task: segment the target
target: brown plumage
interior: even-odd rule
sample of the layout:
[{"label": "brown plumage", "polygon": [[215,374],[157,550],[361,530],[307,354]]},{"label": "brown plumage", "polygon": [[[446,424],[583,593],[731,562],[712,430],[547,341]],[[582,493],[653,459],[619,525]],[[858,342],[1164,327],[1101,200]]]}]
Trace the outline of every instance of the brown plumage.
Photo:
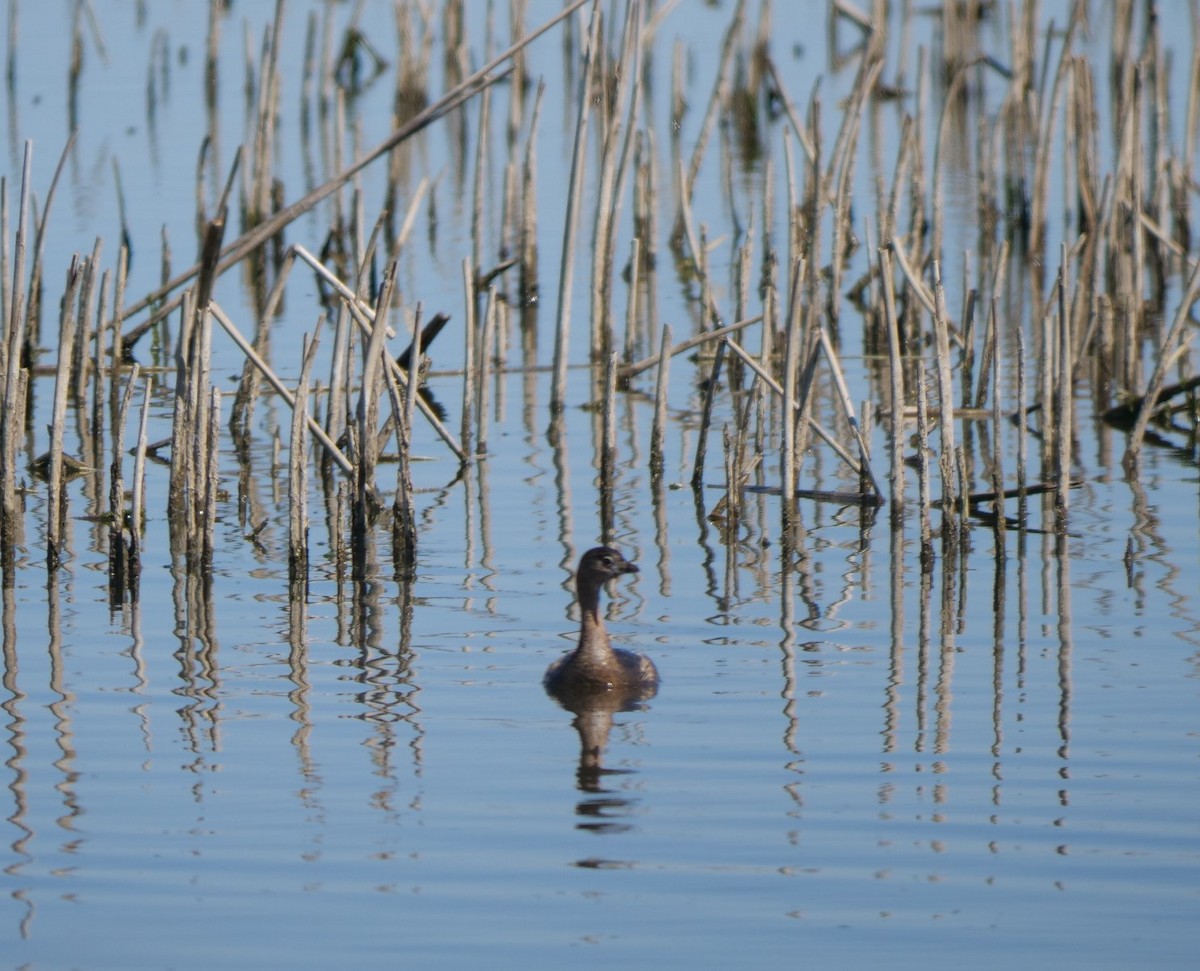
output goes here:
[{"label": "brown plumage", "polygon": [[600,611],[600,590],[607,581],[623,574],[638,572],[638,567],[626,560],[617,550],[607,547],[596,547],[583,554],[576,576],[577,597],[581,613],[581,628],[578,646],[574,650],[553,662],[545,672],[544,683],[547,691],[556,696],[600,689],[637,687],[650,690],[643,696],[650,697],[658,683],[658,675],[654,665],[646,656],[626,650],[613,648]]}]

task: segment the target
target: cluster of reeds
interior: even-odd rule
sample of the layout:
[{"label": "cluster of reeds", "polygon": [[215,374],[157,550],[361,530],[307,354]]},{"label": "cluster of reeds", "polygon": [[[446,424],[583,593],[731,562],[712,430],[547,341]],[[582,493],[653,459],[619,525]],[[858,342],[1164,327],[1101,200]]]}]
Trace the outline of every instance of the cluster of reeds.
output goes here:
[{"label": "cluster of reeds", "polygon": [[[302,114],[305,139],[318,138],[333,176],[288,205],[275,178],[282,3],[255,56],[247,54],[247,114],[254,134],[227,174],[217,172],[215,107],[197,171],[198,264],[174,274],[164,239],[162,287],[124,305],[124,247],[114,283],[98,270],[101,245],[70,268],[63,298],[50,448],[48,557],[54,567],[62,555],[63,430],[73,388],[77,415],[91,402],[90,452],[79,460],[100,488],[104,460],[100,412],[107,401],[111,442],[108,516],[114,597],[135,596],[150,382],[145,382],[132,505],[126,506],[120,457],[139,373],[129,349],[177,313],[169,509],[173,547],[189,575],[208,576],[215,544],[222,403],[207,364],[214,320],[246,355],[230,418],[244,527],[253,538],[267,523],[254,497],[253,413],[265,388],[293,410],[288,437],[289,559],[293,584],[302,591],[309,566],[309,464],[315,439],[332,559],[360,580],[375,574],[374,526],[389,519],[396,576],[412,577],[419,535],[411,467],[416,422],[424,422],[466,471],[487,450],[494,368],[508,364],[511,314],[519,314],[523,367],[537,364],[539,267],[536,139],[543,91],[526,77],[525,46],[564,21],[574,127],[569,190],[558,258],[549,438],[562,441],[579,242],[590,240],[589,341],[596,407],[601,536],[613,531],[617,396],[655,370],[648,470],[657,488],[667,476],[671,359],[691,351],[703,406],[690,479],[702,506],[708,463],[723,470],[724,495],[710,512],[733,548],[748,495],[780,495],[780,530],[789,551],[803,529],[800,499],[875,509],[888,502],[894,527],[906,523],[908,470],[915,470],[923,561],[934,555],[934,511],[950,551],[974,516],[998,530],[1031,528],[1028,497],[1042,495],[1052,531],[1067,525],[1079,388],[1091,385],[1095,412],[1131,424],[1125,467],[1134,477],[1147,428],[1200,384],[1187,375],[1169,383],[1199,289],[1190,219],[1200,60],[1192,61],[1184,150],[1170,141],[1166,57],[1153,17],[1135,39],[1133,3],[1119,4],[1113,56],[1104,77],[1076,50],[1088,8],[1077,2],[1064,29],[1038,37],[1033,3],[1016,8],[1006,57],[979,55],[980,23],[945,6],[939,64],[926,52],[885,79],[886,4],[866,15],[841,0],[830,4],[831,31],[851,31],[857,42],[838,56],[856,69],[832,143],[827,145],[820,88],[801,102],[773,58],[770,7],[753,27],[745,0],[735,4],[690,152],[677,134],[690,108],[677,56],[665,165],[646,73],[671,6],[655,11],[633,0],[607,20],[608,6],[579,0],[532,32],[515,3],[510,46],[478,71],[466,74],[461,4],[446,4],[442,26],[451,88],[435,101],[427,96],[433,25],[406,9],[397,22],[414,56],[396,69],[395,130],[383,143],[346,161],[348,103],[387,59],[352,23],[337,40],[330,14],[308,21]],[[398,360],[387,348],[399,311],[395,264],[431,191],[424,181],[403,201],[395,195],[403,142],[439,119],[460,127],[462,175],[472,194],[472,251],[463,261],[464,390],[457,436],[421,388],[424,350],[448,318],[408,312],[413,344]],[[25,414],[41,277],[29,219],[28,154],[13,248],[5,254],[0,377],[6,416]],[[276,374],[271,330],[296,268],[316,276],[324,296],[298,354],[300,381],[291,388]],[[945,184],[953,166],[975,173],[977,225],[960,281],[947,281]],[[5,563],[21,542],[20,450],[26,429],[9,419],[0,435]],[[859,144],[893,113],[900,130],[890,183],[879,180],[874,199],[855,198]],[[695,204],[717,139],[730,250],[722,261]],[[498,231],[489,236],[494,82],[510,81]],[[258,319],[241,328],[213,297],[216,280],[234,266],[244,269]],[[282,232],[295,218],[324,203],[331,228],[322,246],[286,245]],[[668,265],[689,297],[690,320],[657,322],[658,277]],[[395,174],[382,210],[371,219],[356,176],[384,159]],[[1061,167],[1065,238],[1052,244],[1051,167]],[[750,199],[731,176],[732,158],[753,159],[762,196]],[[830,452],[839,464],[832,483],[805,481],[810,457]],[[842,359],[860,320],[865,364],[857,385]],[[1103,152],[1099,90],[1106,82],[1114,108],[1108,150]],[[377,471],[392,447],[398,474],[389,506]],[[330,341],[328,382],[314,384],[315,348]],[[869,445],[878,420],[889,444],[884,462],[873,462]],[[707,460],[715,417],[723,414],[721,462]],[[221,18],[213,14],[208,69],[215,72]],[[469,100],[477,127],[474,153],[466,149]],[[235,196],[241,232],[225,242]],[[1016,460],[1009,469],[1004,436],[1015,433]],[[674,220],[660,219],[666,181]]]},{"label": "cluster of reeds", "polygon": [[[103,245],[99,239],[88,256],[76,256],[68,268],[58,307],[57,332],[49,336],[57,351],[53,366],[54,384],[46,451],[34,459],[27,450],[35,438],[20,417],[32,414],[37,406],[31,399],[40,345],[48,336],[41,333],[42,241],[58,177],[52,181],[38,225],[34,228],[30,206],[33,151],[26,143],[19,210],[12,254],[5,247],[0,290],[0,314],[4,330],[0,358],[4,420],[0,422],[0,494],[0,545],[4,585],[12,585],[17,553],[24,544],[25,473],[46,483],[45,549],[47,568],[53,574],[69,554],[70,542],[66,482],[82,476],[93,513],[89,518],[99,528],[108,527],[105,545],[110,551],[110,588],[117,603],[136,590],[140,566],[140,524],[144,515],[145,433],[150,383],[140,386],[137,366],[128,371],[110,364],[122,359],[119,314],[126,279],[127,253],[122,248],[116,273],[101,270]],[[131,494],[125,490],[124,436],[133,397],[139,387],[145,387]],[[71,455],[65,449],[67,421],[74,415],[81,454]],[[7,239],[7,191],[0,178],[0,197],[4,199],[1,217]]]},{"label": "cluster of reeds", "polygon": [[[760,288],[763,327],[757,355],[746,350],[740,336],[726,336],[707,381],[710,396],[723,364],[733,398],[778,405],[778,484],[748,486],[728,471],[720,514],[727,518],[747,491],[782,490],[785,538],[796,496],[877,505],[883,497],[839,362],[845,316],[844,274],[855,266],[855,250],[866,241],[868,264],[850,294],[863,318],[871,401],[879,402],[888,430],[892,522],[904,523],[906,467],[916,467],[922,550],[932,550],[932,509],[940,510],[943,538],[957,544],[970,517],[979,517],[998,530],[1029,527],[1027,496],[1050,496],[1051,529],[1064,530],[1069,503],[1077,389],[1090,377],[1098,415],[1133,422],[1125,462],[1133,476],[1147,423],[1170,407],[1194,410],[1195,381],[1186,377],[1162,390],[1167,373],[1180,364],[1179,350],[1199,282],[1190,250],[1190,149],[1178,149],[1169,140],[1165,57],[1154,17],[1135,43],[1132,4],[1121,5],[1109,81],[1114,93],[1113,172],[1103,172],[1095,67],[1074,49],[1088,8],[1075,3],[1061,37],[1050,30],[1040,64],[1032,4],[1013,25],[1009,65],[989,56],[963,59],[952,52],[979,48],[979,27],[946,10],[940,118],[930,118],[929,99],[938,77],[926,56],[917,66],[913,114],[903,115],[892,185],[879,184],[875,213],[852,195],[857,146],[864,122],[874,124],[906,79],[882,80],[885,12],[867,18],[838,2],[830,17],[852,20],[862,31],[855,84],[840,106],[842,122],[830,151],[821,143],[821,96],[815,91],[802,118],[762,38],[770,32],[766,15],[752,36],[737,6],[723,46],[721,68],[689,166],[679,162],[676,244],[698,277],[699,339],[716,339],[726,315],[715,310],[703,232],[692,224],[691,194],[712,117],[725,118],[730,132],[766,129],[772,104],[788,122],[782,132],[788,219],[785,254],[774,253],[772,159],[765,161]],[[978,130],[977,183],[978,236],[967,253],[955,314],[939,269],[947,257],[943,184],[963,140]],[[857,492],[799,489],[803,457],[815,439],[834,451],[860,485]],[[762,412],[745,407],[725,434],[728,470],[744,469],[743,455],[761,453]],[[1060,145],[1067,240],[1049,248],[1049,166]],[[730,260],[734,294],[745,294],[757,226],[740,233]],[[1195,144],[1197,66],[1193,62],[1184,145]],[[1017,427],[1015,468],[1005,468],[1003,418]],[[703,481],[703,443],[711,406],[707,397],[693,483]],[[1001,107],[993,120],[984,113],[984,98],[1000,79]],[[838,422],[832,435],[821,426],[821,406]],[[1156,334],[1155,315],[1169,315],[1172,324]],[[1015,380],[1015,401],[1004,401],[1009,375]],[[1027,452],[1030,436],[1037,441],[1036,465]],[[1005,514],[1005,501],[1016,498],[1016,516]],[[1146,382],[1144,353],[1156,361]],[[651,469],[661,461],[652,437]],[[1027,330],[1021,306],[1032,307]]]}]

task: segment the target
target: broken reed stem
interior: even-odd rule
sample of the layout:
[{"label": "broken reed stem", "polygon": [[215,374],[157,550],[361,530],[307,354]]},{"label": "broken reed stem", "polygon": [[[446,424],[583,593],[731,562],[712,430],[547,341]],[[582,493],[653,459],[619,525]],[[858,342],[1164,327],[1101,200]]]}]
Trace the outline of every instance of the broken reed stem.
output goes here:
[{"label": "broken reed stem", "polygon": [[477,387],[475,375],[478,340],[476,314],[476,285],[469,261],[464,259],[462,267],[464,294],[464,372],[461,414],[461,443],[466,454],[473,454],[473,449],[475,396]]},{"label": "broken reed stem", "polygon": [[1055,419],[1056,425],[1055,480],[1058,486],[1054,496],[1058,530],[1065,529],[1069,502],[1072,448],[1074,345],[1067,296],[1069,267],[1065,242],[1063,242],[1057,284],[1058,310],[1057,316],[1058,334],[1058,355],[1055,379]]},{"label": "broken reed stem", "polygon": [[56,570],[62,561],[62,531],[65,524],[63,462],[63,444],[68,395],[72,380],[72,365],[77,327],[76,303],[86,271],[86,260],[76,255],[68,271],[67,285],[61,304],[58,355],[50,432],[49,457],[47,478],[48,484],[47,539],[46,543],[47,565],[50,571]]},{"label": "broken reed stem", "polygon": [[638,302],[639,292],[641,244],[640,237],[634,236],[631,242],[631,249],[629,267],[629,281],[626,311],[624,349],[624,359],[627,364],[632,361],[638,330]]},{"label": "broken reed stem", "polygon": [[[113,430],[109,491],[109,541],[108,560],[110,599],[112,603],[122,603],[129,585],[131,549],[132,542],[126,538],[132,531],[132,524],[128,523],[124,495],[123,465],[124,447],[124,430],[140,370],[138,365],[134,364],[131,369],[122,395]],[[118,371],[114,368],[112,385],[116,387]]]},{"label": "broken reed stem", "polygon": [[667,395],[670,365],[670,355],[668,351],[671,340],[671,327],[665,323],[662,328],[660,344],[660,361],[656,387],[654,416],[650,440],[650,471],[653,479],[661,479],[664,469],[663,447],[667,417]]},{"label": "broken reed stem", "polygon": [[380,369],[388,365],[384,358],[387,315],[391,305],[395,287],[396,261],[392,260],[385,270],[376,305],[375,324],[363,353],[362,382],[355,412],[355,421],[358,448],[355,462],[356,506],[354,518],[356,547],[364,538],[370,512],[378,450],[376,432],[379,408],[378,393],[382,383]]},{"label": "broken reed stem", "polygon": [[944,291],[940,275],[940,264],[936,259],[933,263],[935,306],[934,322],[939,408],[940,462],[943,492],[943,522],[952,537],[958,533],[960,516],[958,477],[955,469],[956,439],[954,424],[954,404],[948,320],[946,316]]},{"label": "broken reed stem", "polygon": [[[416,521],[411,470],[411,449],[414,406],[421,365],[419,352],[409,356],[408,379],[403,400],[395,374],[389,366],[383,369],[392,408],[398,456],[396,493],[393,502],[392,538],[393,542],[393,568],[398,580],[411,581],[415,576],[417,542]],[[414,323],[413,348],[420,348],[422,332],[419,313]]]},{"label": "broken reed stem", "polygon": [[1018,523],[1024,524],[1026,517],[1027,457],[1026,424],[1027,409],[1025,404],[1026,394],[1025,351],[1024,337],[1021,328],[1016,328],[1017,350],[1016,374],[1017,422],[1017,453]]},{"label": "broken reed stem", "polygon": [[520,267],[520,302],[522,307],[535,306],[539,290],[537,228],[537,158],[536,147],[541,107],[546,83],[542,78],[538,85],[531,117],[522,167],[521,196],[522,200],[519,239]]},{"label": "broken reed stem", "polygon": [[[26,316],[25,263],[29,229],[32,174],[32,141],[25,142],[18,216],[11,261],[12,271],[8,316],[5,322],[3,372],[3,415],[16,416],[24,413],[25,389],[28,373],[21,365]],[[0,551],[5,567],[3,582],[6,587],[14,582],[9,566],[23,534],[21,512],[16,493],[16,472],[17,454],[21,439],[20,423],[14,420],[0,421]]]},{"label": "broken reed stem", "polygon": [[203,568],[202,572],[207,584],[211,583],[211,567],[215,545],[215,531],[220,474],[219,465],[219,436],[222,396],[220,389],[212,385],[209,395],[209,399],[205,412],[205,425],[202,436],[198,436],[198,442],[203,449],[203,460],[201,464],[204,475],[201,495],[203,506],[201,551]]},{"label": "broken reed stem", "polygon": [[[130,573],[135,582],[140,570],[140,554],[143,547],[142,539],[145,516],[144,510],[146,457],[148,449],[148,427],[153,388],[153,376],[148,375],[145,382],[137,445],[135,454],[131,506],[131,520],[129,524],[131,543]],[[136,601],[136,586],[134,589]]]},{"label": "broken reed stem", "polygon": [[797,380],[800,361],[802,340],[799,307],[804,269],[804,259],[798,259],[793,265],[791,277],[791,297],[787,322],[782,388],[783,412],[780,466],[782,499],[781,508],[781,532],[783,539],[783,555],[787,561],[785,568],[790,568],[790,564],[798,457],[797,426],[798,412],[802,406],[797,400]]},{"label": "broken reed stem", "polygon": [[289,581],[295,585],[306,575],[309,560],[307,539],[309,527],[308,517],[307,476],[308,432],[309,423],[308,400],[312,369],[319,340],[319,334],[323,321],[322,317],[318,322],[311,339],[307,333],[302,336],[302,363],[293,405],[289,445],[288,497],[289,501]]},{"label": "broken reed stem", "polygon": [[489,286],[482,324],[477,336],[479,343],[475,368],[478,384],[475,396],[476,438],[475,454],[479,456],[486,455],[488,448],[487,442],[490,416],[490,395],[489,384],[491,373],[491,347],[498,310],[497,292],[495,286]]},{"label": "broken reed stem", "polygon": [[613,492],[615,484],[616,448],[616,397],[618,364],[616,351],[612,351],[609,355],[604,374],[604,390],[602,402],[602,421],[599,469],[599,499],[601,514],[601,537],[611,537],[614,527],[613,502]]},{"label": "broken reed stem", "polygon": [[[997,333],[999,297],[993,293],[990,303],[989,318],[987,330],[988,352],[986,356],[987,366],[991,372],[991,388],[992,400],[991,407],[993,438],[992,461],[992,490],[998,496],[1002,495],[1004,488],[1003,453],[1002,443],[1003,439],[1001,367]],[[992,508],[995,514],[993,526],[996,532],[996,556],[1002,558],[1005,554],[1005,538],[1006,522],[1002,500],[998,500]],[[981,384],[984,377],[981,373]]]},{"label": "broken reed stem", "polygon": [[917,449],[916,460],[919,500],[919,526],[922,568],[926,570],[931,569],[933,552],[930,513],[932,502],[929,468],[929,457],[930,453],[929,438],[928,389],[923,367],[918,370],[917,383]]},{"label": "broken reed stem", "polygon": [[562,255],[560,267],[551,394],[549,405],[552,416],[561,413],[565,405],[568,361],[571,301],[573,288],[573,267],[579,215],[582,201],[593,77],[600,38],[600,3],[595,0],[593,7],[581,74],[575,134],[570,173],[567,206],[564,222]]},{"label": "broken reed stem", "polygon": [[903,514],[905,477],[904,470],[904,423],[903,412],[905,401],[904,379],[899,327],[896,310],[892,269],[889,250],[885,247],[880,247],[877,254],[883,300],[884,324],[887,330],[889,378],[889,440],[890,462],[889,478],[891,497],[891,522],[894,527],[903,527]]}]

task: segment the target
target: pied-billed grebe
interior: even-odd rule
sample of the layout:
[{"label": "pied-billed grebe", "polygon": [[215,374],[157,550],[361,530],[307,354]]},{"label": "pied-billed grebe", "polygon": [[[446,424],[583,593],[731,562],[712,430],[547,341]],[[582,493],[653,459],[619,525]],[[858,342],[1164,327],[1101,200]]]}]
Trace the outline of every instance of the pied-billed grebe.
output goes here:
[{"label": "pied-billed grebe", "polygon": [[557,695],[569,692],[636,686],[653,689],[659,683],[655,665],[644,655],[612,647],[609,635],[600,612],[600,589],[607,581],[622,574],[638,572],[638,567],[625,559],[617,550],[607,547],[596,547],[583,554],[576,576],[577,597],[581,613],[581,631],[578,645],[574,650],[553,662],[548,668],[544,677],[544,685],[551,694]]}]

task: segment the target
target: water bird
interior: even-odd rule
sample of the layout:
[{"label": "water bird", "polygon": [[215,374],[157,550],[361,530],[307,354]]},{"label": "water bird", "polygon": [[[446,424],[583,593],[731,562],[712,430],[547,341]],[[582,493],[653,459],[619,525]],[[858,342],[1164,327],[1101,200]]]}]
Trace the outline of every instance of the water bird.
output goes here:
[{"label": "water bird", "polygon": [[637,573],[638,567],[624,558],[617,549],[601,546],[589,550],[582,557],[575,578],[578,604],[581,612],[581,628],[578,647],[551,663],[544,676],[543,683],[547,691],[570,709],[569,696],[611,690],[626,693],[634,688],[639,699],[652,697],[658,686],[658,673],[652,661],[645,655],[613,647],[600,610],[600,590],[607,581],[624,574]]},{"label": "water bird", "polygon": [[416,353],[420,355],[418,363],[419,372],[418,385],[418,393],[441,422],[447,419],[446,409],[434,396],[424,382],[431,367],[431,362],[426,353],[427,349],[451,318],[447,314],[439,313],[421,328],[419,343],[415,338],[398,356],[396,362],[399,368],[407,374],[410,367],[412,355]]}]

